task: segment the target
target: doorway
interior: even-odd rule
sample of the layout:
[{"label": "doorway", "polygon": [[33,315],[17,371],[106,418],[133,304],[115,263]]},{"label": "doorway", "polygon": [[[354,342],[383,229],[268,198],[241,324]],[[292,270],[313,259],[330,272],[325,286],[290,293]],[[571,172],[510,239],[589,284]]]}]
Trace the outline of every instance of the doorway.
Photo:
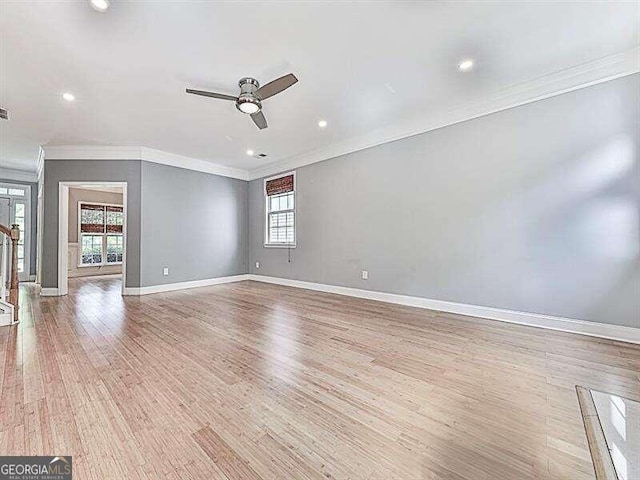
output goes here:
[{"label": "doorway", "polygon": [[4,183],[0,183],[0,224],[10,227],[14,224],[17,224],[20,230],[20,236],[17,255],[18,278],[21,282],[30,280],[30,262],[31,236],[31,185]]},{"label": "doorway", "polygon": [[67,295],[70,277],[83,277],[92,278],[96,276],[117,275],[121,274],[121,291],[124,295],[126,282],[127,200],[127,182],[59,182],[58,263],[58,295]]}]

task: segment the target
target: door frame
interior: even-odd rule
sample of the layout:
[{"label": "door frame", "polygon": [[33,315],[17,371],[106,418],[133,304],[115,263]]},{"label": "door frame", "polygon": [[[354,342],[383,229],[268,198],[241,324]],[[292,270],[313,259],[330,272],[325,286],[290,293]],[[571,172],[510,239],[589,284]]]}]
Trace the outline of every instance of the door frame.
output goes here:
[{"label": "door frame", "polygon": [[10,208],[9,215],[9,228],[15,221],[15,202],[22,203],[25,205],[25,225],[24,232],[20,232],[24,240],[23,272],[19,273],[19,282],[26,282],[32,280],[31,271],[31,250],[32,246],[31,229],[31,185],[18,183],[9,182],[0,182],[0,186],[10,188],[20,189],[25,191],[25,196],[8,195],[0,195],[1,197],[9,199]]},{"label": "door frame", "polygon": [[68,181],[64,182],[59,182],[59,191],[58,200],[59,204],[58,227],[58,280],[57,295],[62,296],[68,294],[68,243],[69,187],[98,186],[121,187],[123,196],[123,249],[122,272],[122,294],[124,295],[126,286],[127,244],[127,221],[128,217],[127,208],[127,182],[97,181],[87,181],[83,182],[73,181]]}]

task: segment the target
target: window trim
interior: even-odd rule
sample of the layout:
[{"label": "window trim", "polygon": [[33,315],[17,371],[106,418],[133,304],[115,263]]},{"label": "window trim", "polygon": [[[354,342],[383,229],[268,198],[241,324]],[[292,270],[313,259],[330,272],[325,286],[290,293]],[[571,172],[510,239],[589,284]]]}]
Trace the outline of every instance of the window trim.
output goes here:
[{"label": "window trim", "polygon": [[[296,171],[290,171],[263,179],[263,185],[262,189],[263,193],[264,209],[264,220],[263,224],[264,228],[264,241],[263,246],[266,248],[296,248],[297,244],[297,194],[296,196],[297,188]],[[292,209],[294,216],[294,239],[292,243],[285,243],[269,242],[269,197],[266,191],[266,185],[268,181],[288,176],[293,176],[293,182],[294,208]]]},{"label": "window trim", "polygon": [[99,263],[91,263],[85,264],[81,262],[82,256],[82,237],[83,233],[81,231],[81,206],[84,204],[104,206],[119,207],[123,208],[123,232],[115,235],[121,235],[123,239],[123,259],[124,261],[124,237],[126,218],[125,216],[124,205],[79,200],[77,203],[77,229],[78,233],[77,242],[78,247],[77,260],[77,268],[100,267],[123,265],[123,261],[118,262],[106,262],[106,253],[107,245],[106,238],[109,234],[105,232],[101,234],[89,233],[86,235],[100,235],[103,237],[102,248],[102,254],[103,262]]}]

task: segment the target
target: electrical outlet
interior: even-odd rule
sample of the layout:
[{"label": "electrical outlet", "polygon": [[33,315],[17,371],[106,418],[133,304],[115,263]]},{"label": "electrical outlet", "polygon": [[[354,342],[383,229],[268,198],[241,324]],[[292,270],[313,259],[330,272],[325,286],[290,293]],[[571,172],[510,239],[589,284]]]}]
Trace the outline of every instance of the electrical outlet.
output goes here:
[{"label": "electrical outlet", "polygon": [[169,274],[169,269],[168,267],[164,267],[163,270],[163,274],[164,276],[168,276]]},{"label": "electrical outlet", "polygon": [[255,264],[255,268],[258,269],[260,268],[260,262],[256,262]]},{"label": "electrical outlet", "polygon": [[367,270],[363,270],[362,273],[362,279],[367,280],[368,278],[368,272]]}]

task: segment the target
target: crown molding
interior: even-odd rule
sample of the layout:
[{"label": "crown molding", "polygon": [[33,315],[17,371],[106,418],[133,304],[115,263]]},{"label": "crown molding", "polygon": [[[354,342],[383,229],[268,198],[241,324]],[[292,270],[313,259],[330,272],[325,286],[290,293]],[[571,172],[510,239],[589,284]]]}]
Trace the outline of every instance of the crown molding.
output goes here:
[{"label": "crown molding", "polygon": [[249,171],[249,180],[257,179],[379,145],[424,133],[494,113],[620,78],[640,71],[640,45],[630,50],[565,69],[525,82],[506,87],[479,101],[473,102],[447,110],[438,111],[371,131],[364,135],[347,140],[343,142],[301,154],[292,156]]},{"label": "crown molding", "polygon": [[14,169],[4,168],[0,167],[0,180],[17,181],[34,183],[37,182],[38,178],[35,172],[31,171],[20,170]]},{"label": "crown molding", "polygon": [[142,160],[150,162],[182,168],[233,178],[244,180],[248,180],[248,172],[245,170],[220,165],[201,160],[153,149],[142,147]]},{"label": "crown molding", "polygon": [[142,160],[142,147],[120,146],[83,146],[67,145],[65,146],[46,146],[44,147],[46,161],[55,160]]},{"label": "crown molding", "polygon": [[248,180],[248,172],[244,170],[212,163],[202,160],[145,147],[133,146],[46,146],[44,150],[44,157],[46,161],[57,160],[138,160],[181,168],[222,176],[244,180]]}]

